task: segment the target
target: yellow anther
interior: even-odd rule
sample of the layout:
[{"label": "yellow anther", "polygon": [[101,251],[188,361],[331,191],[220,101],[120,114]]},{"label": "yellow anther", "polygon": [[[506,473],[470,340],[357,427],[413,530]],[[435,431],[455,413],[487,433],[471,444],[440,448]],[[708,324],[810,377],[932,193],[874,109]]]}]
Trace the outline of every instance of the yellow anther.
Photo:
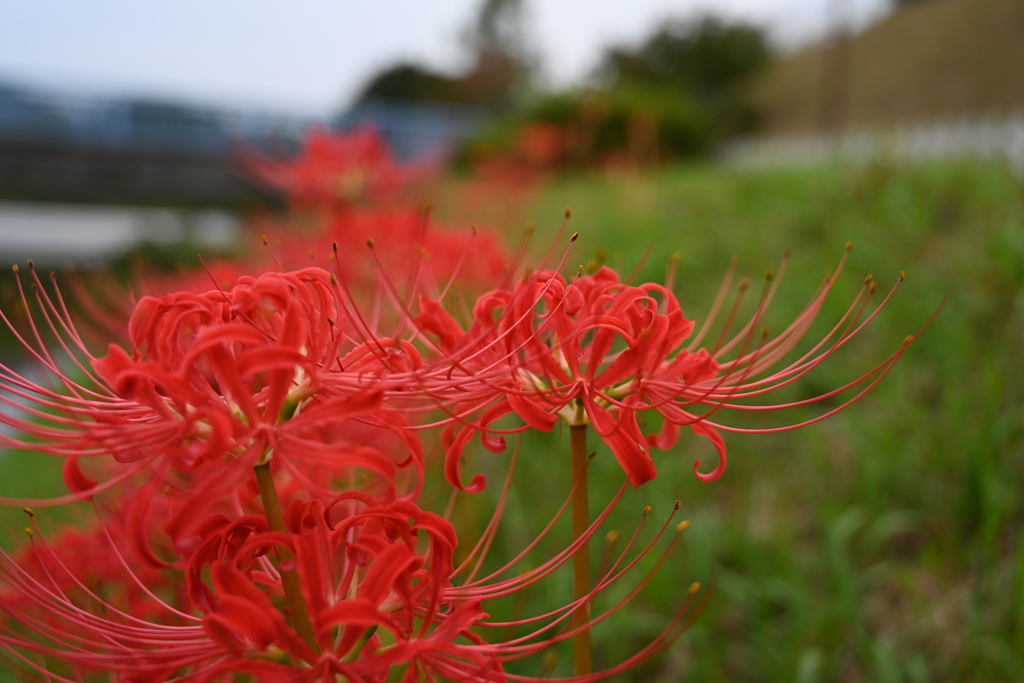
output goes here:
[{"label": "yellow anther", "polygon": [[774,271],[769,269],[766,273],[766,279],[767,281],[771,281],[774,279],[775,275]]},{"label": "yellow anther", "polygon": [[34,267],[34,263],[32,259],[28,259],[27,262],[28,267],[31,269],[35,268]]},{"label": "yellow anther", "polygon": [[689,520],[684,520],[679,523],[676,527],[677,532],[682,532],[689,528],[690,524]]},{"label": "yellow anther", "polygon": [[372,249],[375,248],[375,242],[372,237],[367,237],[366,242],[367,246]]},{"label": "yellow anther", "polygon": [[571,236],[570,240],[570,244],[574,243],[578,237],[580,233],[576,232]]},{"label": "yellow anther", "polygon": [[873,275],[869,274],[864,279],[864,284],[866,285],[869,283],[873,280]]},{"label": "yellow anther", "polygon": [[526,224],[525,229],[526,234],[532,234],[536,230],[537,226],[535,222],[531,220]]},{"label": "yellow anther", "polygon": [[19,268],[17,264],[16,264],[12,266],[12,271],[14,274],[18,274],[19,270]]},{"label": "yellow anther", "polygon": [[761,330],[762,334],[762,338],[765,339],[770,335],[770,330],[769,326],[766,324],[762,326]]},{"label": "yellow anther", "polygon": [[907,345],[914,341],[914,335],[908,335],[904,340],[902,344]]},{"label": "yellow anther", "polygon": [[738,263],[739,259],[738,256],[734,255],[730,258],[730,263],[734,265]]},{"label": "yellow anther", "polygon": [[472,234],[475,235],[478,233],[478,228],[476,224],[472,224],[471,227]]},{"label": "yellow anther", "polygon": [[849,251],[851,250],[853,246],[853,242],[852,241],[848,241],[846,244],[845,248],[848,252]]},{"label": "yellow anther", "polygon": [[337,278],[335,274],[331,273],[330,276],[330,280],[333,285],[336,285],[338,282]]},{"label": "yellow anther", "polygon": [[605,543],[610,545],[616,542],[620,536],[619,532],[616,530],[611,530],[606,534],[605,539]]},{"label": "yellow anther", "polygon": [[34,532],[32,528],[26,526],[25,528],[24,526],[24,530],[30,538],[34,536]]},{"label": "yellow anther", "polygon": [[51,280],[54,280],[56,278],[56,274],[55,271],[50,271],[49,276]]},{"label": "yellow anther", "polygon": [[584,271],[584,267],[585,266],[581,265],[578,268],[577,277],[582,277]]},{"label": "yellow anther", "polygon": [[267,235],[262,235],[262,242],[265,246],[269,244],[269,241]]},{"label": "yellow anther", "polygon": [[700,582],[694,582],[689,586],[688,592],[691,596],[695,594],[700,590],[701,586]]},{"label": "yellow anther", "polygon": [[652,509],[652,507],[648,505],[643,509],[643,513],[642,513],[645,517]]},{"label": "yellow anther", "polygon": [[31,508],[27,507],[26,507],[22,510],[30,517],[34,517],[34,512]]},{"label": "yellow anther", "polygon": [[899,280],[902,281],[905,279],[905,272],[901,270],[899,274]]},{"label": "yellow anther", "polygon": [[675,510],[679,510],[681,506],[681,502],[680,500],[676,500],[674,504],[674,508]]},{"label": "yellow anther", "polygon": [[337,241],[334,241],[332,244],[332,248],[335,254],[337,254],[338,250],[338,245]]},{"label": "yellow anther", "polygon": [[745,292],[749,288],[750,284],[750,279],[744,278],[739,284],[738,288],[739,292]]},{"label": "yellow anther", "polygon": [[329,325],[334,326],[335,322],[333,318],[329,317],[326,318],[329,324]]},{"label": "yellow anther", "polygon": [[570,207],[566,207],[564,214],[565,219],[570,219],[572,216],[572,208]]}]

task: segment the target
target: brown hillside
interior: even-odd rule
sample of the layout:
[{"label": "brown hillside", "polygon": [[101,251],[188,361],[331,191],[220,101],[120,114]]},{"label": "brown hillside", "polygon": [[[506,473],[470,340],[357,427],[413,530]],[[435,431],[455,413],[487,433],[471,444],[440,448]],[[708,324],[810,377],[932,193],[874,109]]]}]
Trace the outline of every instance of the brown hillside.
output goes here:
[{"label": "brown hillside", "polygon": [[963,116],[999,115],[1024,108],[1024,0],[933,0],[904,8],[838,47],[813,46],[778,62],[752,90],[751,98],[765,113],[765,133],[808,132],[823,128],[871,126],[950,119]]}]

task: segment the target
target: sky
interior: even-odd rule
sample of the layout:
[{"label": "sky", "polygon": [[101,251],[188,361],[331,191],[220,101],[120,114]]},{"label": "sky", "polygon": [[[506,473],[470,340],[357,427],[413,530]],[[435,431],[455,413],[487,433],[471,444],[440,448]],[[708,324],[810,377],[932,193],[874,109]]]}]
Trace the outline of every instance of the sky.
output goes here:
[{"label": "sky", "polygon": [[[308,116],[327,116],[345,107],[374,72],[399,60],[412,60],[441,69],[456,70],[465,58],[461,37],[480,0],[178,0],[158,3],[141,0],[0,0],[0,80],[84,96],[139,95]],[[667,16],[690,16],[713,9],[717,14],[764,25],[777,45],[790,48],[821,36],[831,15],[845,16],[856,25],[863,25],[883,14],[889,0],[582,0],[527,0],[527,39],[541,59],[543,81],[554,87],[580,82],[594,67],[604,45],[636,42]]]}]

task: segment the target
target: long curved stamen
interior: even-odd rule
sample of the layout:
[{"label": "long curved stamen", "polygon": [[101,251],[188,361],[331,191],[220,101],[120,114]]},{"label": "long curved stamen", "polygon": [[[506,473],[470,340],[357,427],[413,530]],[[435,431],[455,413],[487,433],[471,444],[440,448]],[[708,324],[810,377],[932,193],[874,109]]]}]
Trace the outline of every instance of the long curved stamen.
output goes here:
[{"label": "long curved stamen", "polygon": [[517,438],[511,457],[508,472],[494,512],[478,543],[464,560],[462,565],[455,569],[452,575],[453,579],[468,567],[479,551],[479,557],[473,569],[462,583],[470,584],[480,570],[498,530],[511,484],[521,444],[521,438]]},{"label": "long curved stamen", "polygon": [[730,263],[723,278],[723,281],[715,298],[712,306],[704,322],[696,336],[692,340],[685,350],[692,352],[697,349],[709,330],[710,330],[725,299],[734,274],[738,259],[734,256],[730,261]]}]

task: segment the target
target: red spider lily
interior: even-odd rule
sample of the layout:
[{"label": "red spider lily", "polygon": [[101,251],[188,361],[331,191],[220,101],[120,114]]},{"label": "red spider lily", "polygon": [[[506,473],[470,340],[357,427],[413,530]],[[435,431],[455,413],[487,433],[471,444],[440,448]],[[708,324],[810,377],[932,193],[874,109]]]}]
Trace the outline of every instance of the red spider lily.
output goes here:
[{"label": "red spider lily", "polygon": [[[455,532],[445,520],[406,502],[376,507],[369,498],[354,492],[348,499],[366,507],[333,525],[323,504],[294,502],[288,511],[289,534],[269,532],[262,516],[208,517],[199,526],[203,541],[190,560],[184,584],[200,616],[164,601],[143,575],[133,574],[117,545],[101,534],[87,537],[87,553],[77,552],[74,557],[108,555],[124,570],[119,580],[109,576],[98,591],[80,580],[65,548],[48,544],[41,534],[22,563],[0,550],[0,576],[8,586],[0,607],[13,620],[0,627],[0,646],[15,663],[56,680],[70,680],[47,670],[70,666],[80,676],[95,672],[114,672],[133,681],[216,680],[230,674],[251,674],[263,681],[318,681],[343,676],[352,681],[384,681],[393,666],[409,667],[406,680],[419,680],[419,671],[464,666],[467,671],[484,672],[485,680],[502,680],[496,658],[455,641],[480,642],[468,629],[484,615],[475,600],[454,602],[443,595],[451,572]],[[281,587],[279,571],[265,555],[274,544],[292,548],[318,636],[316,652],[301,639],[274,604]],[[111,602],[106,595],[121,582],[140,588],[128,609]],[[47,568],[41,576],[31,570],[39,565]],[[140,618],[143,609],[154,615],[152,619]],[[204,569],[209,574],[210,585],[202,580]]]},{"label": "red spider lily", "polygon": [[216,261],[203,268],[164,273],[150,269],[142,260],[132,264],[131,279],[126,287],[108,271],[85,273],[68,273],[66,283],[69,287],[70,301],[78,316],[76,331],[84,341],[105,348],[111,341],[130,342],[127,326],[141,296],[161,296],[171,293],[183,293],[202,294],[210,291],[211,286],[229,290],[243,275],[255,276],[268,271],[267,267],[245,266],[229,261]]},{"label": "red spider lily", "polygon": [[89,531],[64,530],[48,541],[39,531],[34,519],[26,530],[32,539],[32,546],[15,557],[0,549],[0,612],[4,617],[0,626],[0,646],[7,661],[22,670],[38,675],[31,678],[66,681],[71,680],[58,674],[72,667],[78,676],[99,671],[117,671],[126,676],[125,680],[149,681],[166,680],[181,667],[217,654],[201,630],[200,619],[181,607],[186,599],[185,584],[171,573],[150,568],[136,556],[124,541],[125,531],[116,524],[94,525]]},{"label": "red spider lily", "polygon": [[[484,680],[502,680],[496,659],[455,640],[479,641],[468,628],[485,616],[474,599],[454,601],[447,597],[456,533],[447,521],[408,502],[379,507],[357,493],[337,499],[341,507],[356,505],[364,510],[353,510],[337,523],[323,503],[293,501],[286,514],[289,535],[268,532],[262,518],[211,519],[204,523],[207,538],[190,562],[190,585],[197,590],[196,600],[205,606],[204,626],[212,639],[236,652],[237,660],[219,665],[219,670],[237,672],[240,664],[261,659],[271,645],[312,667],[317,679],[342,675],[353,681],[386,680],[392,667],[408,666],[405,680],[419,680],[419,671],[462,667],[483,673]],[[270,544],[288,544],[293,552],[317,638],[318,654],[284,626],[269,597],[281,591],[277,574],[264,555]],[[286,665],[259,663],[260,676],[289,670]],[[210,566],[214,590],[198,580],[203,567]],[[416,551],[426,543],[426,551]]]},{"label": "red spider lily", "polygon": [[[606,621],[629,604],[661,569],[677,544],[680,534],[690,526],[688,521],[671,524],[681,504],[677,501],[668,517],[649,541],[640,541],[652,508],[644,507],[639,523],[620,552],[614,547],[620,535],[614,530],[605,535],[606,550],[595,580],[585,594],[545,613],[528,616],[519,614],[506,622],[482,618],[475,624],[485,637],[479,645],[480,651],[493,654],[503,665],[543,653]],[[566,499],[538,535],[515,557],[488,575],[478,578],[492,544],[498,534],[519,452],[518,442],[511,458],[505,482],[493,514],[478,542],[454,571],[453,577],[463,577],[460,585],[453,585],[445,594],[449,599],[460,600],[472,598],[487,606],[488,602],[511,596],[520,601],[531,587],[550,577],[570,563],[581,548],[585,547],[606,521],[628,488],[628,478],[606,506],[570,544],[532,568],[510,575],[555,527],[564,514],[579,487],[585,484],[585,477],[576,480]],[[701,584],[692,583],[687,598],[660,634],[630,658],[606,669],[556,680],[579,682],[599,680],[620,674],[662,652],[689,628],[707,600],[710,592],[705,592],[700,605],[693,604]],[[592,616],[591,608],[600,595],[614,586],[622,590],[621,584],[667,533],[671,540],[653,567],[614,604],[598,614]],[[534,681],[534,677],[505,673],[507,681]],[[485,635],[500,633],[503,640],[492,642]],[[462,678],[456,675],[453,680],[493,680],[482,678]]]},{"label": "red spider lily", "polygon": [[[399,376],[416,354],[387,351],[404,343],[376,339],[369,356],[382,361],[367,363],[366,341],[350,339],[346,331],[354,333],[339,285],[327,271],[309,269],[242,279],[234,288],[197,295],[182,293],[140,300],[129,325],[133,354],[112,345],[106,358],[93,358],[77,334],[60,299],[50,300],[33,272],[33,290],[40,314],[75,370],[67,371],[47,349],[31,315],[28,319],[36,345],[25,344],[63,387],[63,393],[0,367],[5,392],[0,401],[27,412],[26,418],[4,413],[0,420],[35,437],[31,444],[7,435],[0,436],[3,444],[64,457],[64,478],[72,494],[49,502],[85,499],[145,472],[155,484],[164,480],[174,489],[187,488],[179,519],[170,523],[179,535],[231,486],[247,482],[252,467],[273,457],[274,466],[299,481],[313,495],[333,497],[332,482],[341,477],[343,489],[350,486],[349,472],[360,470],[371,477],[366,490],[383,500],[416,496],[421,480],[422,453],[419,441],[408,433],[404,416],[384,403],[384,396],[408,381]],[[398,461],[375,446],[383,438],[407,451]],[[360,444],[343,438],[344,425],[351,423],[362,433]],[[172,472],[204,472],[183,480]],[[411,466],[412,477],[400,477],[399,469]],[[390,368],[400,372],[394,380],[385,373]],[[346,363],[355,370],[341,373]]]},{"label": "red spider lily", "polygon": [[[404,670],[403,681],[436,680],[503,682],[540,680],[507,672],[504,664],[540,654],[573,637],[577,629],[566,627],[567,621],[630,573],[671,527],[674,510],[649,541],[640,541],[650,508],[620,553],[609,550],[590,594],[546,613],[504,621],[491,620],[483,609],[487,601],[521,593],[563,568],[579,545],[596,533],[626,489],[625,484],[583,536],[534,569],[505,577],[555,526],[569,501],[519,556],[487,576],[477,578],[505,508],[503,495],[484,536],[459,567],[453,566],[456,532],[447,520],[404,501],[381,506],[360,492],[343,493],[328,503],[293,499],[285,514],[286,532],[273,532],[262,515],[209,515],[196,526],[197,545],[184,566],[157,573],[136,562],[108,524],[87,535],[64,534],[50,544],[33,524],[33,547],[16,560],[0,550],[1,610],[9,619],[0,625],[0,646],[15,665],[61,682],[106,671],[134,681],[219,680],[230,674],[249,674],[262,681],[305,682],[345,677],[351,681],[383,681]],[[270,558],[274,547],[289,547],[316,634],[315,648],[304,642],[281,609],[281,565]],[[582,682],[613,676],[663,651],[693,620],[694,585],[687,601],[658,637],[625,662],[589,676],[569,679]],[[663,565],[688,523],[682,522],[660,560],[618,602],[586,622],[589,629],[624,608]],[[493,643],[486,635],[504,638]]]},{"label": "red spider lily", "polygon": [[[592,424],[636,486],[657,476],[648,448],[668,449],[676,442],[679,427],[686,426],[710,440],[719,454],[719,465],[707,475],[694,468],[695,475],[706,481],[717,479],[726,467],[726,446],[718,430],[752,433],[783,431],[812,424],[852,404],[885,376],[915,338],[908,336],[901,348],[856,380],[814,398],[790,403],[754,406],[744,401],[799,381],[862,330],[894,293],[899,281],[879,305],[865,313],[876,283],[869,277],[847,311],[827,335],[800,358],[774,370],[808,331],[845,263],[845,255],[833,275],[827,278],[800,315],[771,341],[758,327],[778,288],[785,262],[776,278],[771,272],[753,317],[729,338],[740,296],[713,346],[702,346],[729,289],[731,267],[709,317],[692,340],[695,324],[686,318],[671,289],[657,284],[629,285],[608,268],[567,281],[556,272],[543,270],[527,276],[510,290],[496,290],[482,296],[476,304],[472,326],[465,332],[441,306],[424,299],[416,323],[447,352],[448,371],[430,378],[429,390],[450,415],[445,419],[446,474],[451,485],[477,492],[485,483],[479,474],[464,488],[458,473],[463,448],[477,432],[486,448],[497,453],[505,449],[504,434],[530,429],[551,431],[560,417],[571,425]],[[858,392],[841,406],[805,422],[778,427],[746,429],[725,425],[713,418],[718,411],[760,411],[785,409],[826,400],[850,389]],[[655,410],[665,420],[661,433],[642,435],[636,415]],[[498,429],[491,424],[512,411],[527,423],[522,428]]]},{"label": "red spider lily", "polygon": [[[139,300],[128,326],[131,353],[115,345],[103,359],[90,355],[58,294],[51,299],[33,271],[31,284],[37,312],[22,340],[59,386],[50,387],[0,366],[1,402],[26,413],[0,416],[33,440],[0,435],[0,443],[63,457],[68,495],[49,502],[88,500],[125,482],[143,481],[127,506],[125,530],[109,544],[135,590],[116,590],[112,599],[70,571],[65,558],[89,556],[99,535],[87,536],[85,551],[36,549],[26,565],[0,554],[0,571],[15,598],[0,601],[12,619],[0,628],[0,647],[23,666],[42,672],[51,657],[82,673],[115,671],[131,680],[210,680],[241,672],[266,681],[386,680],[404,668],[404,680],[508,681],[533,679],[507,672],[505,665],[571,639],[582,653],[590,629],[624,607],[661,567],[672,548],[622,601],[591,617],[600,594],[621,582],[670,530],[672,515],[648,543],[639,541],[648,510],[621,554],[610,551],[595,578],[579,559],[624,492],[656,476],[648,447],[670,448],[683,425],[712,441],[722,458],[709,480],[725,470],[725,446],[717,430],[778,431],[803,425],[751,430],[723,427],[713,416],[718,410],[771,410],[804,405],[856,388],[855,400],[884,377],[912,340],[862,378],[815,399],[774,406],[751,406],[744,401],[801,379],[862,329],[885,303],[866,313],[875,285],[870,278],[830,334],[797,360],[773,371],[805,334],[836,280],[830,276],[795,322],[773,339],[755,334],[782,278],[770,277],[752,318],[730,338],[738,300],[713,345],[702,346],[728,291],[731,269],[708,320],[697,333],[668,286],[624,284],[609,268],[567,280],[546,265],[511,284],[523,251],[514,258],[502,286],[478,298],[465,331],[443,302],[453,282],[430,289],[422,249],[399,284],[387,275],[392,266],[370,242],[380,301],[367,317],[356,307],[342,265],[260,275],[200,293],[180,292]],[[560,417],[573,426],[573,463],[583,462],[566,504],[522,554],[496,572],[477,579],[499,524],[517,453],[495,515],[463,565],[453,567],[456,532],[446,520],[416,507],[424,466],[418,431],[443,424],[447,479],[458,489],[477,491],[486,483],[479,475],[463,488],[459,468],[462,450],[477,433],[492,452],[505,450],[504,435],[533,428],[549,432]],[[592,522],[587,517],[585,443],[577,449],[576,436],[589,423],[603,437],[628,476],[618,493]],[[518,595],[573,561],[574,600],[546,613],[494,622],[483,610],[488,601]],[[578,668],[571,681],[590,681],[616,674],[662,651],[689,623],[696,588],[664,632],[632,658],[600,673]],[[532,570],[506,576],[556,524],[572,500],[573,542]],[[665,421],[660,434],[642,434],[636,414],[655,410]],[[143,579],[155,566],[176,578],[166,595]],[[493,422],[513,412],[526,422],[524,427],[497,429]],[[500,642],[486,639],[495,629],[528,631]],[[163,532],[175,543],[154,545]]]},{"label": "red spider lily", "polygon": [[[353,254],[365,253],[365,245],[369,239],[377,245],[377,257],[386,272],[401,273],[403,282],[415,272],[417,279],[417,289],[436,299],[442,289],[458,283],[475,293],[493,287],[500,281],[511,258],[493,230],[470,230],[434,221],[429,214],[429,207],[424,206],[417,208],[390,209],[370,208],[347,212],[335,212],[322,218],[323,225],[311,231],[297,232],[287,225],[260,224],[260,230],[278,243],[278,257],[285,268],[299,268],[315,264],[335,269],[356,289],[374,291],[380,278],[379,269],[372,259],[354,258]],[[350,256],[328,264],[333,255],[328,248],[333,243],[337,244],[341,254]]]},{"label": "red spider lily", "polygon": [[313,130],[307,134],[301,151],[296,158],[284,160],[272,157],[254,150],[244,152],[240,157],[241,164],[256,181],[273,189],[283,191],[292,202],[298,205],[327,205],[348,206],[365,198],[396,189],[403,184],[425,174],[427,166],[401,166],[395,163],[384,140],[371,127],[347,132],[334,132],[326,130]]},{"label": "red spider lily", "polygon": [[[256,220],[251,227],[265,233],[259,252],[247,252],[232,261],[196,261],[196,267],[171,273],[155,271],[142,262],[134,264],[128,288],[104,272],[71,278],[73,301],[90,323],[81,331],[94,341],[126,340],[127,322],[138,304],[138,296],[158,297],[173,293],[205,294],[214,286],[228,291],[242,276],[258,276],[269,272],[292,271],[318,266],[342,276],[365,308],[371,310],[373,318],[388,317],[393,309],[381,281],[381,270],[404,274],[401,285],[436,299],[452,289],[472,296],[499,283],[511,258],[493,230],[459,228],[431,223],[426,208],[390,210],[367,208],[356,211],[330,212],[316,217],[314,229],[275,220]],[[365,253],[367,240],[379,245],[375,250],[379,264],[371,258],[335,258],[332,242],[342,254]]]},{"label": "red spider lily", "polygon": [[[84,528],[65,527],[40,544],[36,543],[14,556],[11,561],[27,574],[67,597],[75,604],[80,604],[92,594],[102,592],[107,605],[142,619],[162,618],[167,615],[146,598],[153,592],[172,597],[173,602],[185,597],[185,586],[171,578],[169,574],[147,563],[135,553],[128,538],[129,530],[123,515],[107,514],[105,524],[94,523]],[[31,597],[5,586],[0,592],[0,603],[6,610],[29,614],[38,619],[49,619],[52,615],[39,610]],[[139,581],[123,582],[125,567],[130,567]],[[67,574],[66,567],[78,567],[79,575]],[[31,509],[25,508],[28,515],[35,516]]]}]

